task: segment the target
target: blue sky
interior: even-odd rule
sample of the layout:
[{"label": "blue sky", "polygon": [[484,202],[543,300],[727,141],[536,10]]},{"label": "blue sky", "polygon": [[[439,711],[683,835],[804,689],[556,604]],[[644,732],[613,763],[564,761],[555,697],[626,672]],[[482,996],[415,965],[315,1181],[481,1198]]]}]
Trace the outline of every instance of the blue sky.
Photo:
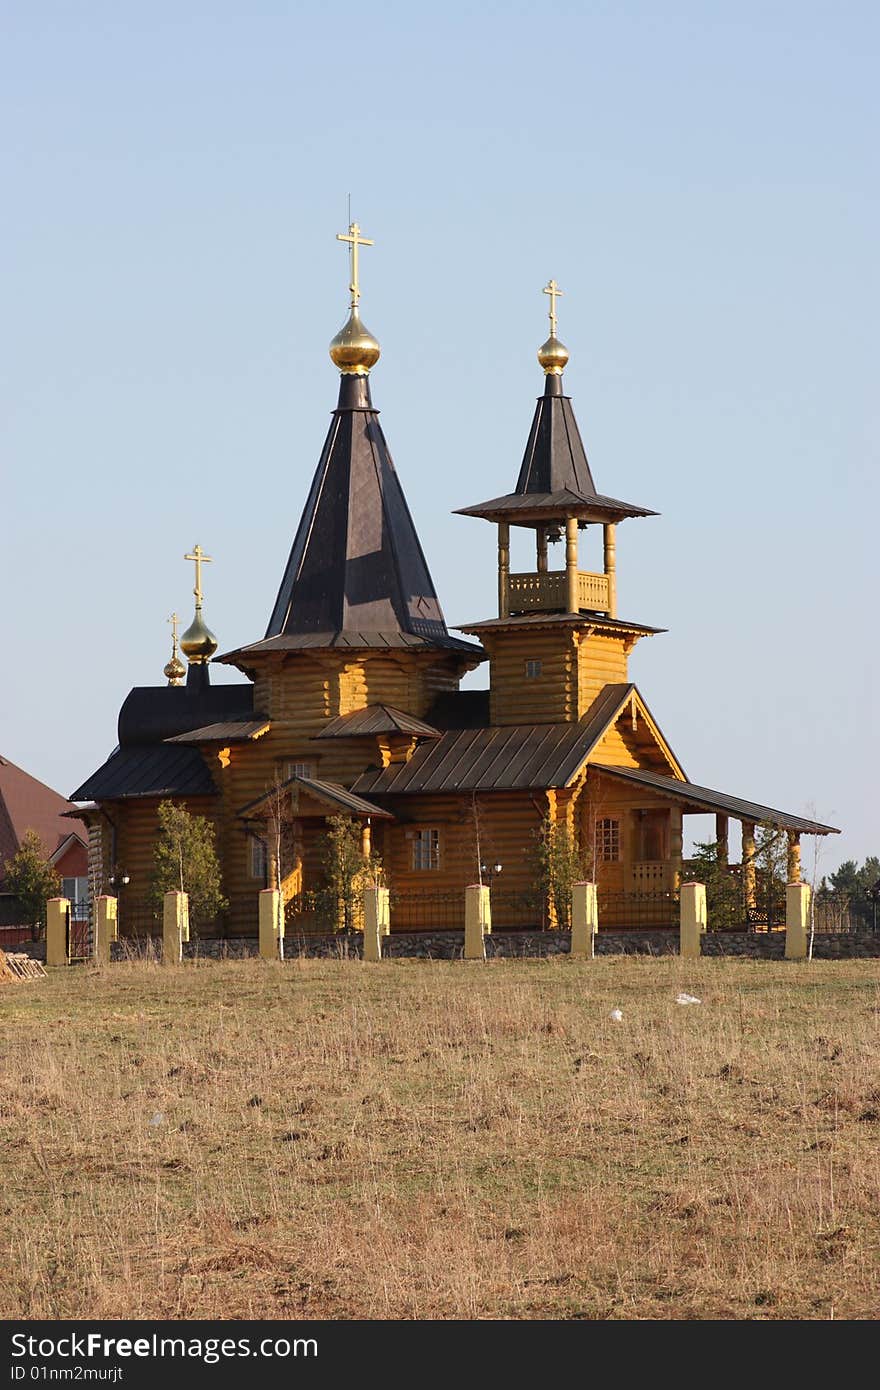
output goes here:
[{"label": "blue sky", "polygon": [[131,685],[158,683],[169,649],[168,612],[189,613],[191,576],[181,557],[198,540],[215,559],[206,572],[206,615],[225,650],[262,635],[337,392],[325,346],[346,315],[346,202],[376,246],[362,253],[363,317],[384,348],[372,390],[450,624],[493,615],[494,530],[450,511],[512,487],[542,379],[533,354],[546,333],[545,281],[561,283],[560,334],[573,354],[566,376],[599,489],[662,513],[618,528],[619,612],[670,631],[638,646],[630,669],[692,780],[841,825],[820,866],[880,851],[877,805],[877,176],[879,11],[874,4],[680,3],[348,4],[4,3],[0,65],[0,136],[6,209],[2,231],[3,680],[0,684],[0,751],[67,794],[111,751],[118,707]]}]

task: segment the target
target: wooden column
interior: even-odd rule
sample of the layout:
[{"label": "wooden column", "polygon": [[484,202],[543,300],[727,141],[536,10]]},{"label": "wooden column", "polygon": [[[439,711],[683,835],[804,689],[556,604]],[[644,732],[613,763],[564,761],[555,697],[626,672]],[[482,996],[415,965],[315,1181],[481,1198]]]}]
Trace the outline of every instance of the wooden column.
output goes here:
[{"label": "wooden column", "polygon": [[509,538],[509,522],[498,522],[498,613],[501,618],[507,617],[509,613],[509,575],[510,561]]},{"label": "wooden column", "polygon": [[727,865],[729,861],[728,839],[729,835],[729,820],[727,815],[718,813],[716,817],[716,837],[718,860],[719,865]]},{"label": "wooden column", "polygon": [[579,610],[578,589],[578,525],[576,517],[566,517],[566,598],[567,612],[576,614]]},{"label": "wooden column", "polygon": [[754,909],[756,905],[756,875],[755,852],[755,824],[750,822],[742,821],[742,876],[744,903],[747,910]]},{"label": "wooden column", "polygon": [[604,547],[604,570],[608,583],[608,617],[616,617],[616,550],[615,525],[611,523],[605,523],[603,527]]},{"label": "wooden column", "polygon": [[787,865],[787,883],[801,883],[801,857],[800,836],[799,832],[788,830],[787,835],[788,842]]},{"label": "wooden column", "polygon": [[371,856],[371,825],[368,817],[362,825],[362,842],[361,849],[364,860],[368,860]]},{"label": "wooden column", "polygon": [[673,806],[670,811],[670,856],[671,878],[671,892],[679,892],[681,880],[683,849],[683,835],[682,812],[678,807]]},{"label": "wooden column", "polygon": [[536,541],[537,571],[542,574],[547,572],[548,564],[548,552],[547,531],[545,527],[541,526],[536,529]]}]

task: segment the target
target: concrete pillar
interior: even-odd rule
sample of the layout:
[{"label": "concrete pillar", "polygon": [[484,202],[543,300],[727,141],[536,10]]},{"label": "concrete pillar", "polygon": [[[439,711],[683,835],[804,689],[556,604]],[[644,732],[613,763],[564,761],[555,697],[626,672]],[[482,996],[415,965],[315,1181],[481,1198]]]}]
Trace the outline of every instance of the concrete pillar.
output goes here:
[{"label": "concrete pillar", "polygon": [[270,888],[261,891],[259,895],[259,954],[262,959],[271,960],[283,959],[284,911],[282,895],[278,890]]},{"label": "concrete pillar", "polygon": [[804,960],[807,955],[810,909],[810,888],[808,884],[800,882],[789,882],[786,887],[786,927],[785,958],[792,960]]},{"label": "concrete pillar", "polygon": [[742,876],[744,903],[747,910],[754,909],[756,905],[756,874],[755,851],[755,823],[742,821]]},{"label": "concrete pillar", "polygon": [[706,929],[706,896],[705,885],[698,883],[684,883],[680,890],[680,957],[685,958],[698,958],[701,954],[701,935]]},{"label": "concrete pillar", "polygon": [[787,834],[788,845],[787,860],[787,877],[789,883],[799,883],[801,879],[801,857],[800,832],[789,830]]},{"label": "concrete pillar", "polygon": [[727,865],[729,861],[729,819],[727,815],[719,813],[715,816],[716,826],[716,840],[719,865]]},{"label": "concrete pillar", "polygon": [[577,517],[566,517],[566,608],[568,613],[577,613],[579,609],[578,576],[578,528]]},{"label": "concrete pillar", "polygon": [[509,572],[510,560],[509,537],[509,522],[498,522],[498,613],[501,618],[507,617],[509,612]]},{"label": "concrete pillar", "polygon": [[548,567],[548,553],[547,530],[543,525],[536,528],[536,554],[537,572],[540,574],[546,574]]},{"label": "concrete pillar", "polygon": [[111,943],[118,939],[117,902],[115,896],[101,895],[94,900],[94,955],[99,964],[109,964],[111,959]]},{"label": "concrete pillar", "polygon": [[608,616],[612,618],[616,616],[616,557],[615,524],[606,522],[603,526],[604,546],[604,569],[608,584],[609,607]]},{"label": "concrete pillar", "polygon": [[165,893],[163,901],[163,964],[179,964],[182,960],[182,943],[189,940],[189,925],[188,894],[177,890]]},{"label": "concrete pillar", "polygon": [[364,960],[379,961],[382,956],[382,937],[390,935],[389,889],[381,887],[367,887],[363,892],[364,948]]},{"label": "concrete pillar", "polygon": [[491,933],[491,918],[490,891],[487,886],[476,884],[465,888],[465,959],[485,960],[485,935]]},{"label": "concrete pillar", "polygon": [[598,928],[597,895],[597,885],[591,882],[574,883],[572,890],[571,943],[570,952],[573,959],[591,959],[595,954],[595,938]]},{"label": "concrete pillar", "polygon": [[46,906],[46,966],[60,966],[69,964],[69,939],[70,901],[62,897],[48,899]]}]

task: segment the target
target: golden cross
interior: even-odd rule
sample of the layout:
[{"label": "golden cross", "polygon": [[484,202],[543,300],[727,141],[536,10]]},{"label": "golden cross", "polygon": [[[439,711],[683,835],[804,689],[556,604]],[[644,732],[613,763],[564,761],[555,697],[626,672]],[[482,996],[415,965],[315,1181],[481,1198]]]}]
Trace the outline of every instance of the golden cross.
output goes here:
[{"label": "golden cross", "polygon": [[357,307],[360,295],[358,273],[358,249],[360,245],[369,246],[374,245],[374,241],[361,236],[359,225],[355,221],[349,225],[348,234],[337,234],[337,240],[349,243],[350,248],[351,282],[349,287],[351,296],[351,308]]},{"label": "golden cross", "polygon": [[178,628],[180,619],[176,612],[173,612],[167,620],[172,625],[173,639],[173,648],[175,655],[178,647]]},{"label": "golden cross", "polygon": [[549,314],[551,329],[551,337],[556,337],[557,324],[556,305],[556,301],[557,297],[562,297],[563,293],[558,287],[555,280],[552,278],[542,292],[550,296],[550,307]]},{"label": "golden cross", "polygon": [[212,558],[204,554],[200,545],[195,545],[193,552],[184,556],[185,561],[195,561],[195,583],[194,594],[197,604],[200,604],[202,599],[201,578],[201,564],[212,562]]}]

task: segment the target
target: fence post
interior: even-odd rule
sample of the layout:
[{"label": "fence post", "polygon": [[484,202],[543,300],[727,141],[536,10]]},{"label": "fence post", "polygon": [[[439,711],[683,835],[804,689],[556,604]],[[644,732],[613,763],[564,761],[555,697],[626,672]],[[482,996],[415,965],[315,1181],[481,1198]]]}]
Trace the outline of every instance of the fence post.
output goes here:
[{"label": "fence post", "polygon": [[188,895],[180,890],[167,892],[164,896],[163,905],[163,963],[168,964],[180,964],[182,960],[182,943],[189,940],[189,924]]},{"label": "fence post", "polygon": [[277,889],[263,889],[259,895],[259,954],[262,959],[271,960],[283,959],[284,919],[284,908],[282,895]]},{"label": "fence post", "polygon": [[595,956],[595,938],[598,928],[597,897],[597,888],[595,882],[576,882],[572,887],[571,930],[570,955],[576,959],[587,959]]},{"label": "fence post", "polygon": [[364,888],[362,900],[363,912],[363,960],[377,961],[382,959],[382,937],[390,934],[389,889],[382,887],[371,886]]},{"label": "fence post", "polygon": [[791,882],[786,885],[786,921],[785,958],[791,960],[802,960],[807,958],[807,944],[810,902],[810,886],[803,882]]},{"label": "fence post", "polygon": [[680,889],[680,956],[684,958],[698,958],[701,954],[701,934],[706,931],[706,896],[705,885],[698,883],[684,883]]},{"label": "fence post", "polygon": [[111,959],[111,943],[118,939],[117,909],[117,900],[115,896],[102,895],[95,898],[95,925],[94,956],[99,964],[109,964]]},{"label": "fence post", "polygon": [[491,933],[491,908],[490,891],[487,886],[478,884],[467,886],[465,890],[465,940],[464,959],[485,960],[485,935]]},{"label": "fence post", "polygon": [[46,906],[46,966],[55,966],[68,965],[70,960],[69,951],[70,903],[68,899],[61,897],[55,897],[48,900]]}]

